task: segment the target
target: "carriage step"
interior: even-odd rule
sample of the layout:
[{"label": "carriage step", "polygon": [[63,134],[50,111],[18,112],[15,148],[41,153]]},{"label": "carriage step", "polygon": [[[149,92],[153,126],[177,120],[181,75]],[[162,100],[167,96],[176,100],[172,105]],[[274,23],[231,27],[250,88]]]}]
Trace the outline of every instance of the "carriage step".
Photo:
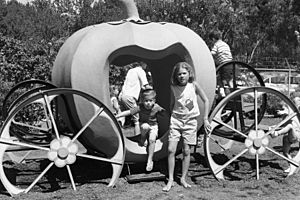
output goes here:
[{"label": "carriage step", "polygon": [[137,174],[127,175],[126,178],[127,182],[129,183],[145,181],[162,180],[166,178],[167,177],[163,174],[159,172],[153,172],[151,173],[145,173]]}]

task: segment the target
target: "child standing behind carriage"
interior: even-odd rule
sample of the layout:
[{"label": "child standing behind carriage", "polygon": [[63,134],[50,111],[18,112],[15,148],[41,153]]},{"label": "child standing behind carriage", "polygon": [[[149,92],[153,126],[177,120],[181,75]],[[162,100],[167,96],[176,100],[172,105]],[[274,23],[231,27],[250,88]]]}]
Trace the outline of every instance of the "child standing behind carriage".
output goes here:
[{"label": "child standing behind carriage", "polygon": [[[152,89],[146,89],[141,92],[141,103],[134,107],[129,110],[124,111],[115,116],[118,118],[130,115],[139,114],[139,118],[141,133],[140,146],[147,146],[148,152],[148,156],[146,170],[148,171],[152,171],[153,167],[153,156],[155,148],[155,143],[158,136],[158,125],[157,116],[160,112],[164,111],[164,109],[156,103],[156,92]],[[147,139],[148,136],[148,144],[146,145],[145,143]]]},{"label": "child standing behind carriage", "polygon": [[[225,63],[232,61],[233,59],[232,55],[231,50],[228,44],[222,40],[222,35],[220,31],[216,30],[215,30],[209,33],[209,39],[213,41],[213,46],[211,50],[211,53],[215,61],[216,67],[217,67]],[[233,65],[227,65],[229,66],[222,67],[220,70],[219,77],[217,77],[217,83],[220,88],[220,94],[223,98],[224,97],[230,93],[230,90],[229,92],[227,88],[225,92],[225,87],[233,88],[232,82],[233,80],[232,69]],[[237,69],[235,69],[237,74],[238,73]]]},{"label": "child standing behind carriage", "polygon": [[168,192],[174,184],[175,152],[176,154],[177,145],[181,138],[183,139],[183,147],[182,151],[183,155],[182,166],[182,175],[180,179],[181,185],[185,188],[189,188],[192,186],[186,182],[186,178],[188,171],[190,163],[190,157],[191,145],[196,145],[197,135],[197,118],[200,114],[200,112],[197,101],[197,95],[201,98],[204,103],[204,127],[206,131],[210,131],[210,124],[208,120],[209,106],[209,101],[205,93],[201,87],[194,80],[194,74],[191,67],[188,63],[184,62],[179,62],[174,67],[171,79],[171,104],[170,104],[172,112],[170,122],[170,127],[168,149],[168,163],[169,177],[167,185],[162,190]]},{"label": "child standing behind carriage", "polygon": [[[110,88],[110,96],[111,102],[113,109],[113,114],[116,115],[120,113],[121,111],[118,98],[119,92],[119,88],[115,85],[111,85]],[[118,119],[118,123],[119,122],[121,126],[123,126],[125,122],[125,117],[121,117]]]}]

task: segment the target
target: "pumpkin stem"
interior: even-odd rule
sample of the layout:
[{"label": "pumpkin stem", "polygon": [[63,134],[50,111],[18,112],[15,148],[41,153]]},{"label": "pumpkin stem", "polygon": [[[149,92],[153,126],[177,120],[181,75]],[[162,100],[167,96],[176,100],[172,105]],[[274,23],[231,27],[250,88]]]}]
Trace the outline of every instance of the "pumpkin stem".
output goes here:
[{"label": "pumpkin stem", "polygon": [[139,17],[138,10],[136,5],[134,1],[135,0],[112,0],[112,1],[121,3],[122,6],[127,16],[127,20],[130,21],[141,21],[141,19]]}]

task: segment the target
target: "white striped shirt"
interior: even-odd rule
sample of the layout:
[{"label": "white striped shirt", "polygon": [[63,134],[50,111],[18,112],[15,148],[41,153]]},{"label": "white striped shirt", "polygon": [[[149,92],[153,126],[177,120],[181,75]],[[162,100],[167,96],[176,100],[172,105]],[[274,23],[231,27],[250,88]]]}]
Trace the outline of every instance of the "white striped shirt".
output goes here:
[{"label": "white striped shirt", "polygon": [[216,63],[217,66],[225,62],[231,61],[232,60],[232,56],[230,48],[228,44],[221,40],[218,40],[214,45],[211,51],[211,53],[215,59]]}]

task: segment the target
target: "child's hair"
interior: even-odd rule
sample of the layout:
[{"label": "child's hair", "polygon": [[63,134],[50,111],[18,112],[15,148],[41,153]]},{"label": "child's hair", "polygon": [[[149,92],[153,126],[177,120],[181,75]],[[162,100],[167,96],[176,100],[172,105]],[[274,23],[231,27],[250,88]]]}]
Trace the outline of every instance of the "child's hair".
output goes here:
[{"label": "child's hair", "polygon": [[114,91],[114,90],[119,89],[117,85],[110,85],[110,89],[109,87],[110,91],[110,97],[111,97],[115,96]]},{"label": "child's hair", "polygon": [[179,72],[180,68],[182,68],[186,69],[189,73],[189,78],[188,82],[192,83],[195,79],[193,70],[191,66],[186,62],[180,62],[178,63],[174,66],[171,78],[171,84],[174,85],[179,85],[179,83],[177,78],[178,70]]},{"label": "child's hair", "polygon": [[138,63],[140,66],[147,66],[147,64],[145,62],[141,61]]},{"label": "child's hair", "polygon": [[132,68],[138,67],[139,66],[143,68],[144,69],[146,69],[148,65],[147,64],[146,62],[142,61],[139,61],[132,63]]},{"label": "child's hair", "polygon": [[210,40],[214,39],[218,40],[221,39],[222,35],[220,31],[216,30],[212,31],[211,31],[208,36]]},{"label": "child's hair", "polygon": [[141,94],[141,99],[142,101],[147,97],[154,99],[153,98],[155,99],[156,97],[156,93],[154,89],[146,89],[142,91]]}]

